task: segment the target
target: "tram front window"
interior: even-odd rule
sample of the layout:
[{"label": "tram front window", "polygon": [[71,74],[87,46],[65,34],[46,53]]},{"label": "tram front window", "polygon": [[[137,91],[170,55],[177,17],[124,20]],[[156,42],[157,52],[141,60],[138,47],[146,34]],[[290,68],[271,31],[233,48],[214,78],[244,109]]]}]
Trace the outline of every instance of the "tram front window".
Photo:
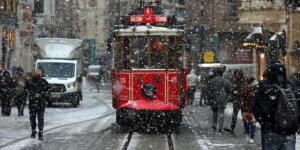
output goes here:
[{"label": "tram front window", "polygon": [[131,64],[133,69],[164,69],[168,68],[171,69],[175,69],[175,59],[173,59],[173,53],[174,49],[171,48],[175,46],[169,46],[175,43],[170,44],[170,40],[168,38],[162,39],[164,38],[148,37],[143,37],[145,38],[139,37],[135,37],[137,38],[132,38],[131,43],[133,54],[132,58],[131,59]]}]

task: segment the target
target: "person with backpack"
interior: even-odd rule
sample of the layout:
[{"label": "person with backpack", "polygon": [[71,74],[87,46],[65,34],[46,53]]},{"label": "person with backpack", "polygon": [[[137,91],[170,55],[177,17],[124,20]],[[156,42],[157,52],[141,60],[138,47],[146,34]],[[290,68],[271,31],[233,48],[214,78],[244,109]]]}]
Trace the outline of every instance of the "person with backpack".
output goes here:
[{"label": "person with backpack", "polygon": [[26,86],[29,92],[29,106],[30,122],[32,131],[31,138],[35,138],[36,136],[37,131],[36,130],[36,115],[38,119],[38,130],[39,128],[38,136],[39,140],[43,140],[44,117],[47,95],[49,90],[49,86],[48,82],[44,79],[42,77],[42,71],[40,70],[36,70],[32,78],[28,83]]},{"label": "person with backpack", "polygon": [[244,87],[246,82],[245,83],[244,74],[242,70],[235,70],[234,73],[234,77],[232,83],[233,87],[232,88],[232,102],[233,106],[232,121],[230,127],[231,128],[225,128],[225,131],[227,131],[233,134],[234,134],[234,130],[236,125],[237,119],[238,114],[241,109],[241,104],[242,100],[241,93],[242,88]]},{"label": "person with backpack", "polygon": [[14,80],[16,84],[16,90],[15,97],[16,103],[18,110],[18,116],[24,116],[24,108],[26,104],[26,94],[27,96],[25,89],[26,82],[26,78],[24,74],[23,70],[20,66],[19,68],[18,66],[16,74],[14,77]]},{"label": "person with backpack", "polygon": [[15,84],[12,78],[11,77],[11,73],[6,70],[4,70],[1,77],[0,84],[0,96],[2,108],[2,110],[1,112],[3,116],[10,116],[11,112],[12,103],[13,95],[13,89],[15,88]]},{"label": "person with backpack", "polygon": [[299,99],[296,98],[291,82],[287,79],[286,74],[286,70],[284,65],[280,63],[273,63],[267,68],[266,73],[267,78],[260,82],[256,88],[254,94],[254,98],[252,104],[251,110],[257,120],[261,124],[262,141],[265,144],[262,144],[262,149],[269,150],[295,150],[296,138],[296,133],[298,129],[299,125]]},{"label": "person with backpack", "polygon": [[244,132],[246,139],[246,141],[251,143],[252,145],[254,142],[254,138],[256,127],[256,120],[252,113],[251,112],[251,103],[253,98],[254,92],[254,88],[256,84],[254,83],[255,79],[253,77],[249,77],[247,81],[247,85],[244,86],[241,93],[242,99],[242,105],[241,109],[242,113],[242,118],[244,125]]},{"label": "person with backpack", "polygon": [[223,70],[221,69],[216,69],[215,74],[216,75],[211,81],[212,84],[209,84],[207,88],[208,88],[208,95],[211,99],[211,108],[213,112],[213,117],[212,128],[215,130],[217,130],[217,124],[219,121],[219,126],[218,131],[221,133],[223,133],[224,116],[224,112],[227,104],[227,97],[231,86],[230,82],[223,77]]},{"label": "person with backpack", "polygon": [[193,105],[195,92],[196,90],[197,78],[197,74],[196,76],[195,71],[193,68],[188,75],[186,80],[187,80],[188,87],[187,96],[187,105]]}]

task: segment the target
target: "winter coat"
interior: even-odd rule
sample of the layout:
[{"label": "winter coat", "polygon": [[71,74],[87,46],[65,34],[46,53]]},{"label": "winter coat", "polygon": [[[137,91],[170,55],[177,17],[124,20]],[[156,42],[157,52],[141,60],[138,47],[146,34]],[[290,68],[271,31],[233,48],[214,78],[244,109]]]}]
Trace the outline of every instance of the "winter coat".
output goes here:
[{"label": "winter coat", "polygon": [[43,107],[46,105],[46,101],[49,95],[49,85],[47,81],[41,77],[39,76],[33,76],[31,80],[30,80],[26,86],[29,92],[29,109],[33,109]]},{"label": "winter coat", "polygon": [[215,78],[211,79],[210,83],[208,86],[208,96],[211,100],[211,107],[225,108],[227,103],[228,97],[228,93],[231,86],[230,82],[228,80],[224,79],[222,75],[217,75]]},{"label": "winter coat", "polygon": [[[254,94],[253,102],[252,103],[251,110],[257,120],[260,124],[263,130],[267,132],[267,131],[271,131],[280,134],[284,134],[285,131],[282,131],[278,128],[277,127],[275,118],[275,114],[277,107],[277,103],[281,95],[281,94],[278,90],[273,84],[277,84],[278,85],[282,88],[286,88],[288,86],[292,86],[291,82],[286,78],[286,73],[285,69],[283,65],[271,65],[267,70],[266,77],[267,75],[267,79],[260,82],[256,88]],[[292,134],[296,132],[296,129],[295,131],[285,134]]]},{"label": "winter coat", "polygon": [[26,80],[25,76],[23,72],[17,72],[17,73],[14,78],[14,80],[16,84],[16,94],[17,96],[24,95],[25,93]]},{"label": "winter coat", "polygon": [[240,78],[238,78],[234,77],[232,83],[233,88],[232,89],[233,101],[233,105],[235,105],[239,107],[240,107],[242,99],[241,97],[241,93],[242,89],[245,85],[246,84],[243,73],[241,70],[237,70],[234,72],[234,76],[236,72],[239,72],[240,76]]},{"label": "winter coat", "polygon": [[195,72],[193,68],[190,73],[191,74],[188,74],[187,78],[187,82],[190,88],[191,85],[192,86],[196,86],[197,82],[197,74],[196,76]]},{"label": "winter coat", "polygon": [[12,78],[11,79],[11,75],[8,71],[4,70],[2,75],[0,79],[0,95],[1,99],[4,99],[11,100],[14,93],[13,93],[14,91],[14,87],[15,89],[16,85]]},{"label": "winter coat", "polygon": [[245,112],[250,113],[251,111],[251,105],[254,94],[254,88],[250,85],[251,86],[247,85],[245,86],[244,86],[241,93],[242,99],[242,105],[241,109],[243,113],[247,113]]}]

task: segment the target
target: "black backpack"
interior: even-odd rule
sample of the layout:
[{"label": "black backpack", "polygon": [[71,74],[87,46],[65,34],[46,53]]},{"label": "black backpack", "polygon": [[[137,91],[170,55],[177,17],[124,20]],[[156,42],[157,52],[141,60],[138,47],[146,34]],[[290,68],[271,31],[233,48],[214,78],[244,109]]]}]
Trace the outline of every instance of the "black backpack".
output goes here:
[{"label": "black backpack", "polygon": [[299,108],[297,100],[295,95],[290,85],[288,84],[286,89],[281,88],[279,85],[275,84],[272,84],[277,88],[278,88],[281,94],[280,98],[279,98],[277,103],[277,107],[275,111],[275,115],[276,125],[279,130],[284,134],[291,134],[296,132],[298,128],[298,124]]}]

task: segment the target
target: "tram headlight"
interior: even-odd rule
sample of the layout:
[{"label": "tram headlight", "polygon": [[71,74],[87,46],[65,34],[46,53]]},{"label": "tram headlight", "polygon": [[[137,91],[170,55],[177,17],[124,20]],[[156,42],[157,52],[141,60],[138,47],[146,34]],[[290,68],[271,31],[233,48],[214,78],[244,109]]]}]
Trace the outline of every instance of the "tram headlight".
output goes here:
[{"label": "tram headlight", "polygon": [[145,83],[147,84],[144,84],[141,90],[142,90],[142,94],[143,94],[145,98],[149,99],[153,98],[156,94],[157,90],[155,86],[154,85],[150,83]]}]

